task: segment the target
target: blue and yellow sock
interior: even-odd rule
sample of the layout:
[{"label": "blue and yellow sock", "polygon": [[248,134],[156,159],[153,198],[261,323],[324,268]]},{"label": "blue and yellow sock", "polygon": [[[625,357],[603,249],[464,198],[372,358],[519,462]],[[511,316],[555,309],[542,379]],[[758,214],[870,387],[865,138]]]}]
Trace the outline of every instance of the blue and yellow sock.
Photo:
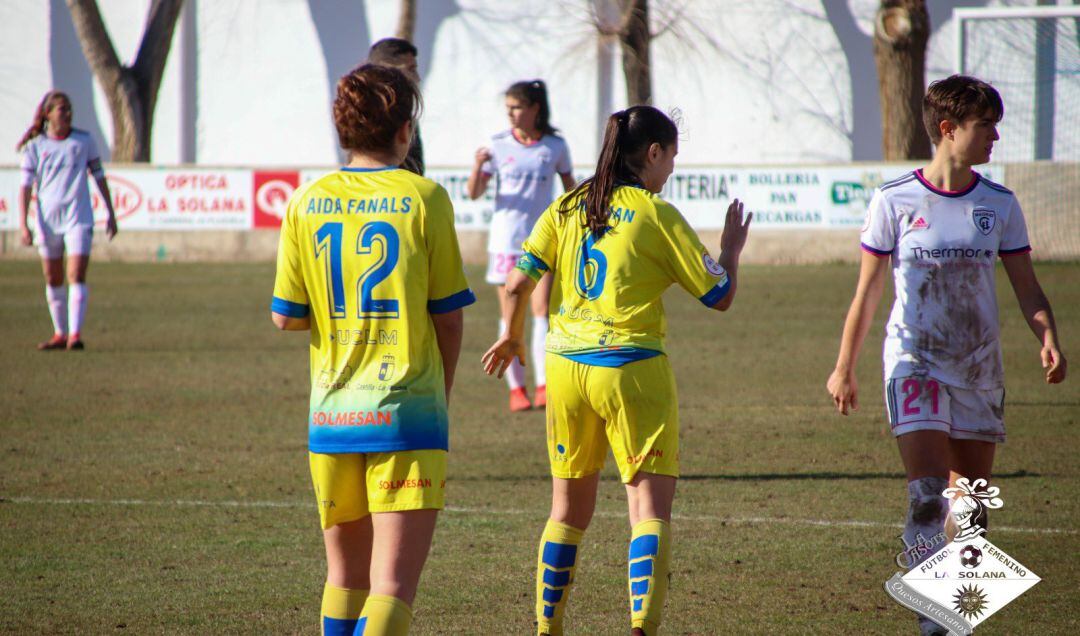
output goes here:
[{"label": "blue and yellow sock", "polygon": [[657,633],[660,623],[668,588],[668,579],[671,545],[670,527],[668,522],[658,519],[649,519],[640,522],[633,527],[629,552],[629,570],[628,575],[631,609],[632,628],[640,628],[649,636]]},{"label": "blue and yellow sock", "polygon": [[410,606],[400,599],[389,595],[372,595],[367,598],[353,636],[406,636],[409,631],[413,615]]},{"label": "blue and yellow sock", "polygon": [[321,633],[325,636],[352,636],[366,599],[368,595],[368,590],[340,588],[327,583],[324,587],[321,609]]},{"label": "blue and yellow sock", "polygon": [[573,583],[577,553],[584,531],[562,523],[549,519],[542,534],[538,555],[536,586],[536,612],[538,633],[553,636],[561,636],[563,632],[563,619],[570,588]]}]

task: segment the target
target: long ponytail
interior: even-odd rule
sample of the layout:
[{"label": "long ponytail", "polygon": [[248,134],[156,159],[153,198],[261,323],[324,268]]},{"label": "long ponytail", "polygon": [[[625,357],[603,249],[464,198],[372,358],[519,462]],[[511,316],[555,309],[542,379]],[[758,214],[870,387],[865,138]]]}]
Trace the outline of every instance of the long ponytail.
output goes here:
[{"label": "long ponytail", "polygon": [[21,151],[28,142],[35,137],[44,133],[46,128],[47,118],[52,100],[61,98],[70,102],[69,98],[64,92],[54,90],[46,93],[36,109],[32,123],[20,140],[16,147],[16,151]]},{"label": "long ponytail", "polygon": [[599,238],[607,231],[610,212],[610,202],[614,189],[619,185],[633,185],[642,186],[638,173],[644,168],[646,152],[654,142],[666,148],[677,141],[678,130],[674,122],[662,112],[650,106],[635,106],[628,109],[613,113],[607,120],[600,154],[594,175],[576,186],[562,201],[559,208],[560,214],[570,214],[581,210],[584,215],[583,227],[587,227],[594,237]]}]

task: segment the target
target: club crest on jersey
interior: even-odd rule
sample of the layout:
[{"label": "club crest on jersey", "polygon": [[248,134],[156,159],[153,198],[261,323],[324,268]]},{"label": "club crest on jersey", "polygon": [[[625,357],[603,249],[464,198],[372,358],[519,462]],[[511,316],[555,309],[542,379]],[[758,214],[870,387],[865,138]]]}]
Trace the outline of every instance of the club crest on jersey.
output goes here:
[{"label": "club crest on jersey", "polygon": [[984,235],[989,235],[994,229],[996,222],[996,214],[994,210],[984,207],[975,207],[972,214],[974,223],[979,230]]},{"label": "club crest on jersey", "polygon": [[718,263],[705,251],[702,256],[703,265],[709,273],[715,276],[719,276],[724,273],[723,267]]}]

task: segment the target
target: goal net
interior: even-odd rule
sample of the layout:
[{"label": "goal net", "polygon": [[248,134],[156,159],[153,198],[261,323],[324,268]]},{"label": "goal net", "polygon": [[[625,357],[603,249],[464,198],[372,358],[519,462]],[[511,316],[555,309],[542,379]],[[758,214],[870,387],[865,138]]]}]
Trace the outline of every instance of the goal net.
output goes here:
[{"label": "goal net", "polygon": [[1080,254],[1080,27],[1080,6],[1018,7],[955,10],[956,71],[988,81],[1000,92],[1005,105],[1005,116],[998,128],[1001,139],[995,144],[993,163],[1005,165],[1005,184],[1016,192],[1024,208],[1036,257],[1076,259]]}]

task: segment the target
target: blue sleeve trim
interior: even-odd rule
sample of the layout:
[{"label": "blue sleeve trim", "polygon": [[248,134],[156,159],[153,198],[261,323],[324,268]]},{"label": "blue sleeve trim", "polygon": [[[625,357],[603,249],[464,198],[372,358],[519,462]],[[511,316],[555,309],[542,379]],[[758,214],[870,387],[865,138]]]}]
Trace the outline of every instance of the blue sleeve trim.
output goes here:
[{"label": "blue sleeve trim", "polygon": [[1026,254],[1031,251],[1031,245],[1026,245],[1012,250],[998,250],[998,256],[1010,256],[1013,254]]},{"label": "blue sleeve trim", "polygon": [[549,267],[542,259],[531,253],[525,252],[519,259],[515,267],[529,277],[534,281],[538,281],[543,275],[543,273],[549,271]]},{"label": "blue sleeve trim", "polygon": [[476,302],[476,298],[471,289],[467,288],[446,298],[429,300],[427,304],[428,312],[434,314],[447,313],[472,304]]},{"label": "blue sleeve trim", "polygon": [[721,285],[716,285],[705,294],[698,299],[706,306],[710,308],[725,297],[730,292],[730,278]]},{"label": "blue sleeve trim", "polygon": [[306,304],[296,303],[282,299],[277,297],[273,297],[271,305],[271,312],[293,318],[303,318],[309,316],[310,307]]},{"label": "blue sleeve trim", "polygon": [[880,256],[888,256],[892,254],[893,250],[881,250],[870,246],[864,243],[860,243],[863,250],[875,255]]}]

